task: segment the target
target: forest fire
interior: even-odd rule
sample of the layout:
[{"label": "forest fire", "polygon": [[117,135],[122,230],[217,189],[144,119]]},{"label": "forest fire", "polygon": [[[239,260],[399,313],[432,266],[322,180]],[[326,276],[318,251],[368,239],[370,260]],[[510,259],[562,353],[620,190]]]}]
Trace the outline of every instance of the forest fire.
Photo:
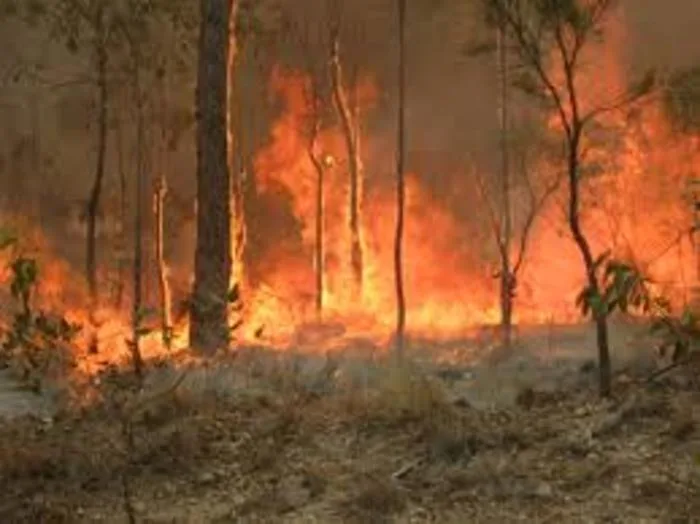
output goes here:
[{"label": "forest fire", "polygon": [[[658,98],[620,111],[607,113],[601,122],[604,127],[621,131],[621,140],[615,143],[596,137],[587,146],[587,161],[597,173],[584,182],[584,224],[597,254],[610,247],[614,256],[643,267],[676,305],[687,303],[689,286],[695,282],[695,257],[691,240],[692,206],[685,192],[699,154],[697,137],[678,134],[672,127]],[[454,173],[445,179],[474,211],[466,220],[431,195],[420,173],[408,176],[406,260],[409,330],[412,335],[438,340],[465,336],[476,327],[498,324],[497,283],[492,274],[496,264],[487,246],[475,244],[473,239],[489,239],[483,203],[474,201],[473,167],[466,166],[461,173]],[[300,73],[275,71],[271,88],[285,106],[272,132],[270,144],[255,157],[260,191],[285,194],[302,238],[296,253],[282,242],[257,262],[264,270],[265,290],[252,294],[250,330],[265,325],[268,330],[290,336],[298,326],[315,320],[313,267],[315,175],[305,136],[309,109],[305,92],[309,81]],[[391,176],[367,170],[362,205],[362,239],[366,267],[359,300],[352,295],[347,204],[347,170],[342,169],[345,154],[340,128],[328,127],[319,141],[324,154],[340,160],[327,171],[327,205],[330,211],[323,219],[327,245],[323,320],[340,322],[348,331],[382,339],[392,334],[394,315],[392,261],[395,206]],[[583,284],[582,264],[566,223],[566,183],[542,211],[532,231],[517,294],[516,321],[522,324],[574,322],[580,319],[575,300]],[[585,76],[580,81],[585,103],[594,108],[627,89],[628,80],[622,73],[622,33],[617,27],[605,49],[604,81]],[[378,168],[382,161],[373,161],[372,155],[381,157],[372,135],[362,137],[366,165]],[[535,186],[561,168],[542,159],[536,161]],[[515,199],[526,198],[522,188],[514,187]]]},{"label": "forest fire", "polygon": [[[394,177],[385,137],[368,126],[381,93],[370,75],[360,79],[354,97],[359,165],[359,242],[362,260],[361,279],[354,275],[347,140],[338,118],[328,119],[333,107],[316,108],[311,100],[312,80],[306,73],[276,66],[269,79],[269,97],[282,107],[269,132],[269,140],[254,155],[255,205],[259,207],[255,220],[248,219],[247,229],[267,238],[255,245],[246,245],[242,271],[243,322],[233,335],[240,344],[254,343],[276,348],[310,346],[322,352],[339,341],[364,339],[379,347],[386,345],[394,331],[395,303],[393,256],[395,209]],[[616,257],[631,261],[647,271],[676,304],[687,303],[691,286],[696,284],[696,258],[690,233],[693,215],[685,189],[695,166],[700,164],[700,138],[675,131],[658,96],[626,109],[607,113],[601,119],[601,131],[585,145],[591,173],[583,185],[582,217],[596,254],[610,248]],[[433,341],[464,338],[479,327],[499,324],[497,258],[486,203],[475,182],[496,176],[465,160],[462,169],[441,173],[439,181],[420,171],[407,175],[405,259],[408,335]],[[565,182],[542,208],[533,224],[517,285],[514,318],[516,324],[570,323],[581,319],[575,300],[583,284],[582,262],[567,227]],[[100,332],[100,346],[126,355],[131,327],[130,312],[106,306],[97,312],[80,305],[89,303],[83,290],[69,297],[75,279],[60,262],[42,263],[41,300],[50,306],[73,306],[66,316],[85,325],[91,315]],[[580,88],[585,104],[593,107],[628,87],[623,65],[624,34],[617,26],[605,44],[603,66],[582,76]],[[530,188],[516,183],[512,189],[516,229],[522,225],[521,204],[561,170],[559,163],[544,155],[529,155]],[[161,334],[157,322],[149,320],[143,340],[144,356],[162,352]],[[175,326],[173,347],[186,347],[187,319]],[[323,177],[321,228],[317,227],[319,168]],[[322,124],[312,142],[310,134],[315,119]],[[324,246],[321,258],[317,257],[319,238]],[[549,131],[557,131],[556,114]],[[103,349],[99,358],[104,360],[109,350]],[[190,269],[172,267],[174,273]],[[322,263],[320,284],[317,264]]]},{"label": "forest fire", "polygon": [[235,521],[476,522],[611,520],[687,522],[700,513],[700,388],[700,61],[698,0],[479,0],[473,1],[344,0],[64,0],[6,1],[1,5],[0,106],[0,476],[0,522],[231,522]]}]

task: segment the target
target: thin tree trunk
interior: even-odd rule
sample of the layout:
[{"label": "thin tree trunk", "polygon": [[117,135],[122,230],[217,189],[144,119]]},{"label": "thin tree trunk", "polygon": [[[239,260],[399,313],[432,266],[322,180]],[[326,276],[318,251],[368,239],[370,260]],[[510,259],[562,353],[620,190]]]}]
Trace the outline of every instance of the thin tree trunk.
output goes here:
[{"label": "thin tree trunk", "polygon": [[501,340],[504,349],[509,350],[512,343],[513,289],[514,276],[511,266],[512,223],[510,191],[511,187],[510,181],[508,91],[508,71],[506,35],[502,25],[497,28],[497,45],[499,96],[499,116],[501,171],[500,175],[501,209],[501,227],[499,247],[501,261],[500,278]]},{"label": "thin tree trunk", "polygon": [[117,289],[115,301],[117,309],[121,309],[124,298],[124,283],[126,279],[126,275],[127,265],[125,260],[127,241],[127,187],[126,172],[124,162],[123,133],[122,122],[118,122],[116,131],[117,165],[119,178],[120,218],[121,228],[119,242],[119,256],[117,262]]},{"label": "thin tree trunk", "polygon": [[153,204],[155,239],[155,259],[159,285],[160,317],[162,341],[166,349],[171,349],[173,332],[172,295],[169,280],[169,270],[165,256],[164,238],[165,228],[165,201],[168,189],[167,176],[169,170],[168,153],[168,121],[167,114],[170,102],[168,76],[164,75],[162,81],[163,95],[160,100],[160,137],[158,155],[157,177],[153,197]]},{"label": "thin tree trunk", "polygon": [[86,274],[91,303],[90,325],[91,333],[90,352],[98,352],[97,331],[94,315],[99,302],[97,278],[97,217],[99,210],[105,173],[105,168],[107,141],[108,95],[107,80],[107,62],[108,58],[106,49],[104,21],[104,6],[100,2],[95,24],[95,48],[97,65],[98,109],[98,118],[97,153],[95,171],[95,176],[88,202],[87,211],[86,264]]},{"label": "thin tree trunk", "polygon": [[132,339],[131,343],[132,359],[135,373],[140,379],[143,374],[143,361],[141,353],[140,342],[143,318],[143,311],[142,296],[143,286],[142,282],[143,264],[143,201],[145,193],[145,157],[145,131],[143,97],[141,89],[140,69],[141,65],[139,51],[132,41],[133,79],[134,96],[137,114],[136,119],[136,172],[135,199],[134,252],[133,281]]},{"label": "thin tree trunk", "polygon": [[[44,177],[42,166],[42,155],[41,132],[39,109],[38,105],[39,101],[35,91],[30,96],[31,121],[32,129],[32,173],[34,177],[38,177],[37,183],[42,190],[47,187]],[[35,195],[31,202],[31,214],[34,219],[39,219],[40,205]],[[41,194],[41,192],[33,192],[34,195]]]},{"label": "thin tree trunk", "polygon": [[[230,41],[227,56],[227,132],[228,164],[232,190],[231,197],[232,230],[231,234],[233,243],[232,248],[232,267],[231,288],[239,289],[244,277],[243,251],[245,246],[246,232],[242,170],[242,151],[240,145],[241,137],[239,136],[234,140],[233,130],[240,127],[240,89],[236,82],[235,70],[238,57],[235,39]],[[238,3],[232,1],[229,16],[229,34],[235,36]],[[235,306],[240,307],[240,302]],[[241,297],[237,296],[239,302]]]},{"label": "thin tree trunk", "polygon": [[171,349],[173,324],[172,317],[172,294],[168,278],[169,272],[164,252],[164,204],[167,193],[167,181],[164,173],[159,175],[154,194],[153,200],[154,206],[155,236],[155,252],[159,285],[160,305],[162,338],[164,346],[168,349]]},{"label": "thin tree trunk", "polygon": [[195,278],[191,308],[190,343],[196,348],[206,353],[213,353],[217,350],[228,346],[229,337],[228,320],[228,300],[232,261],[231,256],[231,181],[228,164],[227,141],[227,123],[228,67],[230,40],[229,27],[232,2],[222,1],[200,0],[201,17],[197,90],[196,96],[197,122],[197,241],[195,256]]},{"label": "thin tree trunk", "polygon": [[[588,286],[595,296],[600,296],[600,287],[596,272],[595,261],[589,244],[583,233],[580,222],[579,196],[579,161],[581,132],[579,124],[575,122],[569,143],[568,158],[569,200],[568,218],[570,230],[582,256],[586,271]],[[612,382],[612,372],[611,368],[607,314],[598,308],[594,308],[593,312],[598,352],[599,374],[599,384],[601,396],[606,397],[611,394]]]},{"label": "thin tree trunk", "polygon": [[397,189],[397,215],[394,248],[394,258],[395,288],[397,301],[396,336],[396,355],[399,360],[403,360],[405,340],[406,307],[403,277],[403,245],[404,227],[405,193],[404,165],[405,147],[405,22],[406,0],[398,0],[398,18],[399,40],[398,65],[398,117],[396,165]]},{"label": "thin tree trunk", "polygon": [[316,172],[317,176],[315,207],[315,241],[314,264],[316,285],[315,308],[318,321],[322,320],[323,306],[324,282],[324,229],[323,225],[324,217],[324,167],[322,161],[317,157],[315,152],[320,128],[320,111],[318,95],[314,79],[311,97],[312,123],[307,152],[310,160]]},{"label": "thin tree trunk", "polygon": [[363,270],[363,257],[360,232],[361,162],[357,145],[358,138],[356,134],[353,116],[346,92],[346,88],[343,83],[343,72],[339,54],[339,28],[335,27],[332,32],[331,41],[330,73],[333,95],[345,139],[348,158],[349,176],[349,222],[351,238],[350,257],[354,287],[353,291],[359,294],[362,288]]}]

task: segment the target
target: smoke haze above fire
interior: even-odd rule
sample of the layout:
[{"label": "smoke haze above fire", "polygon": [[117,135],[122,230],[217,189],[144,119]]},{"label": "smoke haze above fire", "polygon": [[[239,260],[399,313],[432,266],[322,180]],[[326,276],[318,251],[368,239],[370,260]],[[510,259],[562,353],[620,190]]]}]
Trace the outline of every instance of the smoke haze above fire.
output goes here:
[{"label": "smoke haze above fire", "polygon": [[[464,48],[475,35],[478,22],[468,2],[442,0],[435,9],[427,2],[417,2],[409,21],[408,78],[408,132],[410,145],[413,150],[433,150],[455,154],[493,152],[497,127],[494,92],[495,72],[489,61],[469,59],[463,55]],[[46,148],[51,156],[60,156],[60,171],[51,175],[61,180],[55,184],[71,199],[84,198],[84,179],[91,176],[88,156],[82,154],[87,136],[79,132],[88,126],[90,91],[78,83],[67,92],[54,86],[31,88],[28,80],[15,87],[7,81],[3,86],[7,100],[0,108],[4,121],[14,123],[4,131],[7,135],[27,134],[31,126],[28,103],[32,90],[37,91]],[[700,25],[700,3],[690,0],[623,0],[627,37],[624,51],[629,67],[637,72],[651,66],[663,68],[686,67],[700,62],[700,46],[697,42],[697,29]],[[355,2],[344,2],[349,26],[362,26],[362,33],[355,44],[350,38],[343,48],[353,59],[357,56],[364,68],[377,74],[386,104],[381,124],[389,131],[392,127],[395,58],[394,25],[391,15],[392,5],[384,0],[367,0]],[[1,40],[5,49],[10,50],[0,58],[0,70],[9,73],[19,61],[36,61],[52,69],[41,76],[56,83],[72,81],[82,73],[88,59],[87,52],[71,55],[25,26],[9,20],[3,23]],[[257,63],[249,73],[249,91],[256,95],[249,108],[258,143],[266,141],[271,116],[267,108],[266,90],[268,71],[260,71]],[[190,194],[194,194],[193,157],[191,147],[183,148],[172,178]],[[297,16],[312,26],[316,23],[314,16],[323,16],[320,0],[307,0],[303,2],[289,2]],[[182,86],[180,97],[184,103],[192,94],[194,76],[193,70],[191,84]],[[54,129],[68,124],[74,130],[69,138]],[[288,55],[298,55],[293,41],[286,45]],[[4,141],[4,159],[8,159],[11,137]],[[281,62],[277,53],[270,61]]]}]

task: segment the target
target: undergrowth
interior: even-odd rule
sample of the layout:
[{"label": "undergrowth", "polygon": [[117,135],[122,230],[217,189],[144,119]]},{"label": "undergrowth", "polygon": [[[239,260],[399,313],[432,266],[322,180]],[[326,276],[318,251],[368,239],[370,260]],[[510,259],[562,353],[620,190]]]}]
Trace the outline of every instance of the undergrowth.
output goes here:
[{"label": "undergrowth", "polygon": [[[9,267],[11,276],[10,285],[10,292],[14,302],[14,312],[11,325],[5,330],[0,347],[0,363],[10,368],[25,385],[37,391],[41,390],[44,379],[48,377],[55,378],[74,365],[71,345],[82,328],[78,325],[70,322],[62,315],[47,311],[35,305],[34,300],[40,276],[40,270],[36,260],[19,252],[12,253]],[[9,250],[17,245],[17,238],[5,233],[1,235],[0,249]]]}]

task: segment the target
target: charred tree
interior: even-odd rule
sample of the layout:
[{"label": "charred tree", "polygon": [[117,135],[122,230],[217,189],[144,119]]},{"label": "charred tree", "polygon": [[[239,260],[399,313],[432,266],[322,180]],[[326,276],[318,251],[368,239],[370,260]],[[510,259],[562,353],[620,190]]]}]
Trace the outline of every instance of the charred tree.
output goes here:
[{"label": "charred tree", "polygon": [[362,289],[363,269],[363,258],[360,227],[360,209],[362,174],[361,169],[361,160],[359,155],[357,127],[355,123],[357,115],[353,114],[348,95],[348,88],[345,84],[340,55],[340,24],[336,23],[331,30],[330,41],[330,59],[329,63],[332,92],[335,106],[341,123],[347,151],[349,178],[349,225],[351,238],[350,255],[351,268],[355,292],[359,293]]},{"label": "charred tree", "polygon": [[200,15],[199,57],[196,96],[197,130],[197,240],[195,255],[195,279],[191,305],[190,344],[198,350],[210,354],[221,348],[227,347],[229,339],[228,318],[229,287],[231,276],[231,183],[227,145],[228,73],[230,38],[230,17],[234,2],[227,0],[200,0]]},{"label": "charred tree", "polygon": [[397,72],[398,98],[397,139],[396,164],[396,210],[397,214],[394,244],[394,260],[395,288],[397,303],[396,332],[396,355],[399,360],[403,359],[404,354],[406,314],[406,305],[403,276],[403,251],[404,229],[405,201],[405,88],[405,24],[406,0],[397,0],[397,15],[399,39],[398,44],[398,67]]},{"label": "charred tree", "polygon": [[97,308],[99,299],[97,276],[97,222],[105,173],[105,168],[107,145],[108,94],[107,73],[108,60],[107,45],[107,31],[105,25],[105,10],[103,2],[97,2],[93,25],[94,29],[94,49],[96,64],[98,98],[97,105],[98,109],[97,122],[97,150],[94,179],[87,204],[86,215],[87,228],[86,235],[86,275],[91,302],[91,309],[90,322],[92,331],[91,335],[90,348],[93,353],[97,351],[97,339],[94,313]]}]

